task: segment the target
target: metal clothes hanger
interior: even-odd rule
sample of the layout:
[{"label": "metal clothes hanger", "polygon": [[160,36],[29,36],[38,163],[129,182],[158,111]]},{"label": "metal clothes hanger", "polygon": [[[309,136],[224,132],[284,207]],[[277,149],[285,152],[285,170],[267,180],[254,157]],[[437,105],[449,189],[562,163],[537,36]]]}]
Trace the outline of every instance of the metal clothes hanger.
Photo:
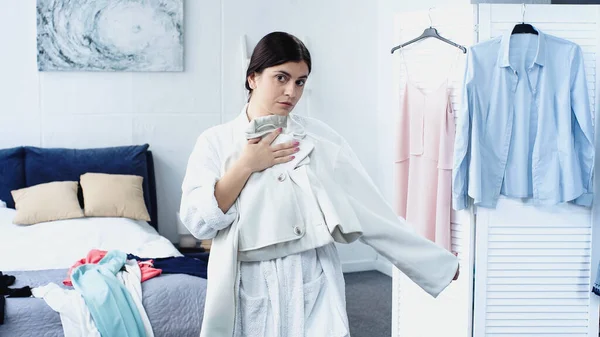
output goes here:
[{"label": "metal clothes hanger", "polygon": [[465,53],[467,52],[467,49],[463,46],[449,40],[443,37],[438,33],[437,29],[433,27],[431,16],[431,9],[430,7],[429,12],[430,27],[425,29],[423,33],[418,37],[412,40],[397,46],[391,49],[392,54],[399,49],[426,38],[432,37],[440,40],[460,49]]},{"label": "metal clothes hanger", "polygon": [[535,30],[531,24],[526,24],[524,19],[526,8],[526,6],[523,2],[522,7],[522,22],[519,24],[515,25],[511,34],[530,34],[539,35],[539,33]]}]

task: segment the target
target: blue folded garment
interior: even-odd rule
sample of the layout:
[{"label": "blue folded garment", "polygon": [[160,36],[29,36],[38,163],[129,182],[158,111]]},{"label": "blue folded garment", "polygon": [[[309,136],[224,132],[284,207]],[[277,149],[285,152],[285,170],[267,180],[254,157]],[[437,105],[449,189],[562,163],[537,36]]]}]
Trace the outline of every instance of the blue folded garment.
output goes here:
[{"label": "blue folded garment", "polygon": [[186,274],[199,277],[206,279],[207,277],[207,268],[209,253],[205,253],[194,254],[194,257],[183,256],[179,257],[153,258],[141,258],[132,254],[127,254],[127,259],[133,259],[140,261],[153,260],[153,267],[162,270],[162,273],[167,274]]}]

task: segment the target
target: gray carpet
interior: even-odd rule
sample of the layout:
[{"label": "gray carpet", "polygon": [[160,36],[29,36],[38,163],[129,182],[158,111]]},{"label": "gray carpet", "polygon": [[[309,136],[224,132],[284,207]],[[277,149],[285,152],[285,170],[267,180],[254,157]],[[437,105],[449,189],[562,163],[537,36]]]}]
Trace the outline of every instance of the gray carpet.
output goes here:
[{"label": "gray carpet", "polygon": [[350,326],[351,337],[386,337],[391,336],[392,284],[392,278],[386,275],[376,271],[369,271],[365,272],[351,273],[344,274],[346,285],[346,300],[347,310]]}]

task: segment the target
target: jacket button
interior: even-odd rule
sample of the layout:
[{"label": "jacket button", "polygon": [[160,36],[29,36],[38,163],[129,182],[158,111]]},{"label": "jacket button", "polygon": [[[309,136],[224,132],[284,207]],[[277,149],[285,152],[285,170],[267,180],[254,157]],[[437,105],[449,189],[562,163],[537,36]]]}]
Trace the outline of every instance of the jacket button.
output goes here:
[{"label": "jacket button", "polygon": [[285,173],[281,173],[277,178],[278,181],[281,182],[285,180],[286,178],[286,177]]},{"label": "jacket button", "polygon": [[296,226],[294,228],[294,233],[299,236],[300,235],[302,235],[302,229],[300,227]]}]

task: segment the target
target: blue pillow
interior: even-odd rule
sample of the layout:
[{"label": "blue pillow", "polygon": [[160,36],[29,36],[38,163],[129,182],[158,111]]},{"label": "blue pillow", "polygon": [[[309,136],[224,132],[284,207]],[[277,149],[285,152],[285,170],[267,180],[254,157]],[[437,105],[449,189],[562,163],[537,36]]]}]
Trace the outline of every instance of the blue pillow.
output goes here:
[{"label": "blue pillow", "polygon": [[143,177],[143,188],[145,203],[149,213],[152,214],[152,206],[150,202],[150,189],[146,154],[149,144],[142,145],[84,149],[49,148],[25,147],[25,183],[27,187],[43,183],[55,181],[79,181],[81,175],[89,172],[100,173],[137,175]]},{"label": "blue pillow", "polygon": [[6,202],[8,208],[16,208],[11,193],[12,190],[20,189],[26,187],[25,181],[24,158],[24,151],[23,147],[15,147],[17,148],[0,149],[0,200]]}]

